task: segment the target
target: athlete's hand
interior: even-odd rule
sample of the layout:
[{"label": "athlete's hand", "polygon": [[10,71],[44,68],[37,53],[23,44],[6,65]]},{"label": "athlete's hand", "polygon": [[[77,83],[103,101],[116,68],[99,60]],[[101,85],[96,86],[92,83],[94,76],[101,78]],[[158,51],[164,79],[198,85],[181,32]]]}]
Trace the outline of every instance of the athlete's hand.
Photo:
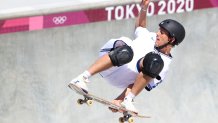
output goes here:
[{"label": "athlete's hand", "polygon": [[141,3],[141,8],[145,10],[147,10],[148,6],[150,2],[150,0],[142,0]]},{"label": "athlete's hand", "polygon": [[[112,103],[118,106],[121,106],[121,102],[124,100],[116,100],[116,99],[112,101]],[[123,111],[119,111],[110,107],[109,108],[110,110],[115,113],[117,112],[121,112]]]}]

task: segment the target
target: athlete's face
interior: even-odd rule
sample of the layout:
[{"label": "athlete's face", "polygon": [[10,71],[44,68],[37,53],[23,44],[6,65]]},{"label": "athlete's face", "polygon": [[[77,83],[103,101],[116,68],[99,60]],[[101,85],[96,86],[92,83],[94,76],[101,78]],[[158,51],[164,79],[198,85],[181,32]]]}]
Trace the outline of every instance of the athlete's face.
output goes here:
[{"label": "athlete's face", "polygon": [[168,41],[169,43],[169,34],[165,29],[161,28],[158,29],[160,30],[156,33],[157,35],[155,45],[156,47],[161,46],[167,43]]}]

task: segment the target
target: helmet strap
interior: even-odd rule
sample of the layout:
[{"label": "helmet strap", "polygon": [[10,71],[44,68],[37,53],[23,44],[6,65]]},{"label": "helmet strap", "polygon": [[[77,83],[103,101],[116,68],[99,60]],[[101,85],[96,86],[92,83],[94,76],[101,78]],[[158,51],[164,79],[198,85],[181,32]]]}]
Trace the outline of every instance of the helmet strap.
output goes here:
[{"label": "helmet strap", "polygon": [[168,42],[162,45],[157,47],[155,45],[155,48],[159,51],[165,47],[169,45],[172,45],[173,47],[173,43],[175,40],[175,38],[171,38],[173,39]]},{"label": "helmet strap", "polygon": [[171,44],[172,43],[168,42],[162,45],[157,47],[155,45],[155,49],[157,49],[159,51],[165,47]]}]

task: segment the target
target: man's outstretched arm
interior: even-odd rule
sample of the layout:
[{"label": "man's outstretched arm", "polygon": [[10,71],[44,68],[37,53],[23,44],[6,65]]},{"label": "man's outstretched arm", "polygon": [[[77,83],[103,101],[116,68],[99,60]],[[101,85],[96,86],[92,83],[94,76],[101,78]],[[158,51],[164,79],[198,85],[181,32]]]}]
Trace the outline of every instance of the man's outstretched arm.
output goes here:
[{"label": "man's outstretched arm", "polygon": [[137,19],[136,17],[136,22],[135,26],[136,28],[140,26],[146,28],[146,26],[147,22],[146,24],[147,16],[147,9],[150,2],[150,0],[142,0],[140,6],[141,4],[141,9],[139,13]]}]

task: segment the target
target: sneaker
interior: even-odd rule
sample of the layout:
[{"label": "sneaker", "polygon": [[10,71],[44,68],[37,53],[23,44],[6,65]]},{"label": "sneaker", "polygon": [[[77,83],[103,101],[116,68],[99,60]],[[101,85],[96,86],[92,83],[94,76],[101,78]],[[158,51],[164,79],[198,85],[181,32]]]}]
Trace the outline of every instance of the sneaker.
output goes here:
[{"label": "sneaker", "polygon": [[136,113],[138,113],[138,112],[134,105],[133,106],[133,101],[131,101],[125,98],[123,102],[122,101],[121,106],[127,109],[128,110],[132,111]]},{"label": "sneaker", "polygon": [[88,93],[88,88],[86,84],[87,83],[89,82],[88,78],[86,78],[82,75],[79,75],[79,76],[72,80],[71,81],[69,84],[69,85],[72,84],[73,84],[82,89],[84,92]]}]

